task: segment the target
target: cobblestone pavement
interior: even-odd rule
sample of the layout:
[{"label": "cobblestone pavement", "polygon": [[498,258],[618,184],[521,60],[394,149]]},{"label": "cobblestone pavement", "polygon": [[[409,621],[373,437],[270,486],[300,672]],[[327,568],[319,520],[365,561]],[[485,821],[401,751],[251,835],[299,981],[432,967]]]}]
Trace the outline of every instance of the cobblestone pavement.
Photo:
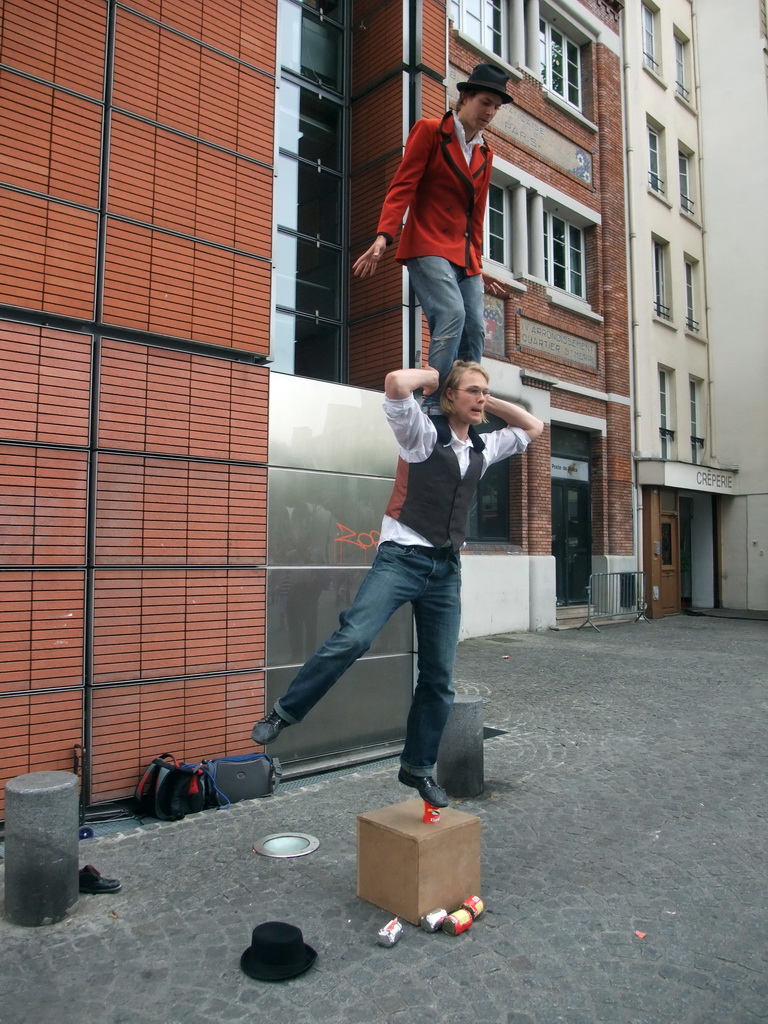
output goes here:
[{"label": "cobblestone pavement", "polygon": [[[391,915],[355,897],[357,814],[412,797],[396,780],[395,761],[286,783],[272,797],[190,817],[179,823],[157,823],[81,842],[82,858],[124,881],[118,896],[81,897],[73,916],[56,925],[26,930],[0,920],[0,1021],[4,1024],[203,1024],[261,1021],[271,1024],[416,1024],[449,1021],[453,1024],[755,1024],[768,1019],[768,830],[765,823],[768,752],[768,622],[743,619],[681,616],[651,623],[615,625],[602,629],[507,635],[462,642],[455,673],[458,691],[484,697],[487,726],[504,732],[485,741],[485,793],[455,806],[482,819],[484,916],[462,936],[432,935],[406,924],[402,941],[388,950],[376,944],[376,932]],[[296,923],[319,954],[314,968],[287,983],[256,982],[240,972],[239,959],[256,924],[275,919]],[[315,854],[291,860],[271,860],[251,852],[256,839],[283,829],[311,833],[321,841]]]}]

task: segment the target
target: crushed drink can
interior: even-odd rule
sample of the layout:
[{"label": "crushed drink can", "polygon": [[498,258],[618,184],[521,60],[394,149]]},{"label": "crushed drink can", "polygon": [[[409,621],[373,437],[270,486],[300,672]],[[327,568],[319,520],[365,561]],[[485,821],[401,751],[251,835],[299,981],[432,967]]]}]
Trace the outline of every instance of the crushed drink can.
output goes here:
[{"label": "crushed drink can", "polygon": [[436,823],[440,821],[440,808],[435,807],[424,801],[424,807],[423,822],[428,823]]},{"label": "crushed drink can", "polygon": [[447,933],[453,935],[459,934],[470,928],[474,921],[474,917],[471,911],[461,907],[460,909],[447,916],[442,923],[442,930]]},{"label": "crushed drink can", "polygon": [[377,932],[377,943],[382,946],[388,947],[393,946],[399,941],[404,931],[403,926],[396,916]]},{"label": "crushed drink can", "polygon": [[477,919],[483,912],[485,907],[484,901],[478,896],[471,896],[464,901],[459,909],[468,909],[473,916],[473,919]]},{"label": "crushed drink can", "polygon": [[438,908],[424,915],[420,919],[420,923],[422,930],[433,933],[439,931],[443,922],[448,915],[448,911],[442,908]]}]

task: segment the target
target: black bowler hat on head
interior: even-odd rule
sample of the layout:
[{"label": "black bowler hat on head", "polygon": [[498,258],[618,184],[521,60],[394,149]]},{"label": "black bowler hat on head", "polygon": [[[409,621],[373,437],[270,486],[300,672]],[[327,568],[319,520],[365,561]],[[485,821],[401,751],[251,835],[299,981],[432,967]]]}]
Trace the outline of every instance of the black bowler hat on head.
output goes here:
[{"label": "black bowler hat on head", "polygon": [[506,87],[509,77],[503,70],[492,64],[486,63],[476,65],[466,81],[457,83],[457,89],[461,91],[467,89],[491,92],[501,97],[503,103],[513,102],[512,98],[506,91]]},{"label": "black bowler hat on head", "polygon": [[266,922],[253,929],[251,946],[243,952],[240,963],[243,971],[251,977],[260,980],[271,981],[284,980],[301,974],[313,964],[317,956],[317,952],[304,942],[301,930],[295,926],[281,922]]}]

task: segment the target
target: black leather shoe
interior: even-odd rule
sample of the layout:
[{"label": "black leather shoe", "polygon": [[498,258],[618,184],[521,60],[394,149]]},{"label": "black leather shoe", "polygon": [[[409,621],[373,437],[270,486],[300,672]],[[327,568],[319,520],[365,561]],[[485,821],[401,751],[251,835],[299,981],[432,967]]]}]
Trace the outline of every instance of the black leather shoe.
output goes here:
[{"label": "black leather shoe", "polygon": [[115,893],[121,889],[122,883],[116,879],[110,879],[103,877],[97,869],[91,865],[87,865],[79,870],[79,892],[89,894]]},{"label": "black leather shoe", "polygon": [[255,743],[265,745],[274,741],[282,729],[292,724],[281,717],[277,712],[273,710],[265,717],[257,722],[254,726],[252,732],[252,738]]},{"label": "black leather shoe", "polygon": [[422,777],[413,775],[401,767],[398,776],[398,781],[407,786],[416,789],[423,800],[434,807],[446,807],[450,804],[445,790],[437,784],[431,776]]}]

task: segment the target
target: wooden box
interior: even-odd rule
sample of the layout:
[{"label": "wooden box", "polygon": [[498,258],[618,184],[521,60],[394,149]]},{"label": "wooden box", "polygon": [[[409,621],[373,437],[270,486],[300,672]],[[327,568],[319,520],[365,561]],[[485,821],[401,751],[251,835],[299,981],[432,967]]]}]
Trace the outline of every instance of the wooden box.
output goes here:
[{"label": "wooden box", "polygon": [[442,809],[439,823],[426,824],[422,820],[424,805],[422,799],[415,799],[358,815],[357,848],[357,896],[415,925],[419,924],[422,915],[441,907],[452,913],[469,895],[480,895],[480,818],[449,808]]}]

